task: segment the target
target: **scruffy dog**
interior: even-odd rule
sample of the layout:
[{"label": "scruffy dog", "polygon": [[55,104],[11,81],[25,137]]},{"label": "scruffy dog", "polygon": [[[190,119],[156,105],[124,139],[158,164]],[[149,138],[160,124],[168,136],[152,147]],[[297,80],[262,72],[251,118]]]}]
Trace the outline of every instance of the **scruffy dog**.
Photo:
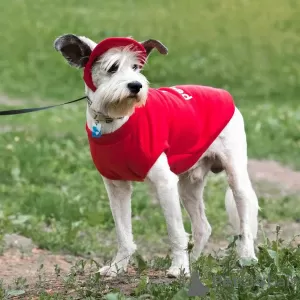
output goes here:
[{"label": "scruffy dog", "polygon": [[206,174],[210,171],[216,173],[225,170],[229,185],[225,199],[226,207],[230,222],[240,236],[237,249],[240,257],[256,259],[254,248],[254,242],[257,232],[258,201],[249,178],[247,168],[247,145],[243,118],[239,110],[235,107],[233,99],[227,91],[211,87],[191,85],[182,85],[160,88],[149,88],[148,82],[144,75],[140,72],[154,47],[162,54],[167,54],[167,49],[161,42],[152,39],[142,42],[138,42],[131,38],[115,37],[104,39],[98,44],[88,38],[71,34],[59,36],[54,42],[54,46],[72,66],[83,69],[83,75],[88,102],[86,114],[87,118],[86,129],[93,161],[103,178],[108,195],[115,224],[118,242],[118,252],[111,265],[102,267],[100,273],[107,276],[114,276],[121,271],[126,271],[130,257],[136,249],[132,234],[131,215],[132,181],[145,181],[150,185],[161,205],[166,220],[172,253],[172,264],[167,273],[171,277],[178,277],[182,271],[189,277],[190,273],[189,259],[187,251],[188,237],[183,225],[180,203],[181,200],[190,217],[194,244],[191,258],[196,260],[201,253],[211,234],[211,227],[206,217],[203,199],[203,192]]}]

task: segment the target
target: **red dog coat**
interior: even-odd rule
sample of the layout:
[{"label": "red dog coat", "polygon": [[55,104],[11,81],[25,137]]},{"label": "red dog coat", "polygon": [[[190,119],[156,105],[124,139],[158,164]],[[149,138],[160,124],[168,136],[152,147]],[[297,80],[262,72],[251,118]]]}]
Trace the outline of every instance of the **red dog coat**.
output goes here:
[{"label": "red dog coat", "polygon": [[149,89],[146,105],[137,109],[124,125],[114,132],[109,134],[105,134],[98,138],[94,138],[86,125],[92,159],[97,169],[104,177],[114,180],[120,180],[143,181],[150,169],[162,153],[166,153],[170,168],[175,174],[180,174],[186,171],[194,165],[226,126],[234,114],[235,108],[234,102],[230,94],[225,90],[202,86],[187,85],[169,88]]}]

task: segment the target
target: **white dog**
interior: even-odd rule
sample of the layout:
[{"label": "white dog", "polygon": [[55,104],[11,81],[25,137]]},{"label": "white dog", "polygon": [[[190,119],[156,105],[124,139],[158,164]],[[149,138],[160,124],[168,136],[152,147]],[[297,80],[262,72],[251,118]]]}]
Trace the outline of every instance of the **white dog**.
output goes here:
[{"label": "white dog", "polygon": [[186,276],[191,275],[187,250],[188,237],[183,225],[180,203],[180,198],[191,219],[194,244],[192,258],[197,259],[211,235],[211,227],[206,217],[203,196],[206,175],[210,171],[215,173],[225,170],[229,185],[225,199],[229,219],[240,238],[237,249],[240,257],[256,259],[254,247],[257,231],[258,201],[249,178],[247,168],[247,145],[243,118],[240,112],[235,106],[229,93],[223,90],[199,86],[180,86],[158,89],[149,88],[147,79],[140,72],[150,53],[155,48],[162,54],[167,54],[167,48],[157,40],[149,40],[140,43],[130,38],[108,38],[97,44],[88,38],[71,34],[67,34],[57,38],[54,43],[55,49],[61,52],[71,66],[84,69],[85,92],[88,98],[87,113],[87,131],[93,160],[105,183],[116,228],[118,243],[118,252],[111,265],[100,269],[101,275],[114,276],[120,271],[126,271],[130,257],[136,249],[132,234],[131,215],[131,203],[132,181],[147,181],[154,190],[163,210],[166,221],[172,252],[172,264],[166,275],[177,278],[184,269]]}]

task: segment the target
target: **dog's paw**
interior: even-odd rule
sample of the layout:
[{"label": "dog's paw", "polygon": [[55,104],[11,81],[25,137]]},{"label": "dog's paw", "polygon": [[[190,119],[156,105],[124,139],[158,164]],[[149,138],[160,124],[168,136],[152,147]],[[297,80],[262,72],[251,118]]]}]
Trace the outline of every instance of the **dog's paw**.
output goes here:
[{"label": "dog's paw", "polygon": [[238,252],[240,260],[246,262],[250,263],[250,261],[253,261],[253,263],[257,263],[258,261],[258,259],[255,254],[254,251],[243,251],[243,252]]},{"label": "dog's paw", "polygon": [[119,272],[116,267],[113,265],[111,266],[105,266],[101,268],[100,268],[99,272],[101,276],[111,277],[115,277],[120,273],[120,269]]},{"label": "dog's paw", "polygon": [[188,278],[190,277],[190,273],[189,270],[184,269],[184,271],[182,268],[174,266],[172,266],[168,269],[167,274],[167,276],[170,278],[178,278],[181,274]]},{"label": "dog's paw", "polygon": [[259,262],[258,261],[258,259],[255,254],[254,255],[248,256],[240,256],[240,260],[245,261],[253,261],[255,263]]},{"label": "dog's paw", "polygon": [[239,259],[250,260],[258,261],[258,260],[255,254],[254,248],[252,244],[238,243],[237,246],[237,250],[238,256],[241,258]]}]

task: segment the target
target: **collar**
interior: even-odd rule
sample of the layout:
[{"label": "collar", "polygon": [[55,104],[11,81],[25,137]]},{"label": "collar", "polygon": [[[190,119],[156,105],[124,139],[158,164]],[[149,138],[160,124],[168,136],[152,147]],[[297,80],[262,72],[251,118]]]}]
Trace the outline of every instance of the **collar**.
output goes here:
[{"label": "collar", "polygon": [[98,112],[96,112],[92,109],[91,108],[92,103],[91,99],[87,96],[86,96],[89,112],[94,120],[97,121],[102,122],[100,121],[107,123],[111,123],[115,120],[117,119],[121,119],[124,117],[116,118],[115,119]]},{"label": "collar", "polygon": [[142,44],[138,42],[131,38],[119,37],[110,37],[112,38],[107,38],[101,41],[93,50],[85,67],[84,66],[84,71],[83,78],[87,86],[94,92],[98,89],[96,88],[92,80],[92,66],[96,59],[97,59],[103,54],[109,50],[116,47],[124,47],[128,46],[132,47],[132,50],[138,52],[140,62],[143,66],[145,63],[147,58],[147,54],[146,50]]}]

